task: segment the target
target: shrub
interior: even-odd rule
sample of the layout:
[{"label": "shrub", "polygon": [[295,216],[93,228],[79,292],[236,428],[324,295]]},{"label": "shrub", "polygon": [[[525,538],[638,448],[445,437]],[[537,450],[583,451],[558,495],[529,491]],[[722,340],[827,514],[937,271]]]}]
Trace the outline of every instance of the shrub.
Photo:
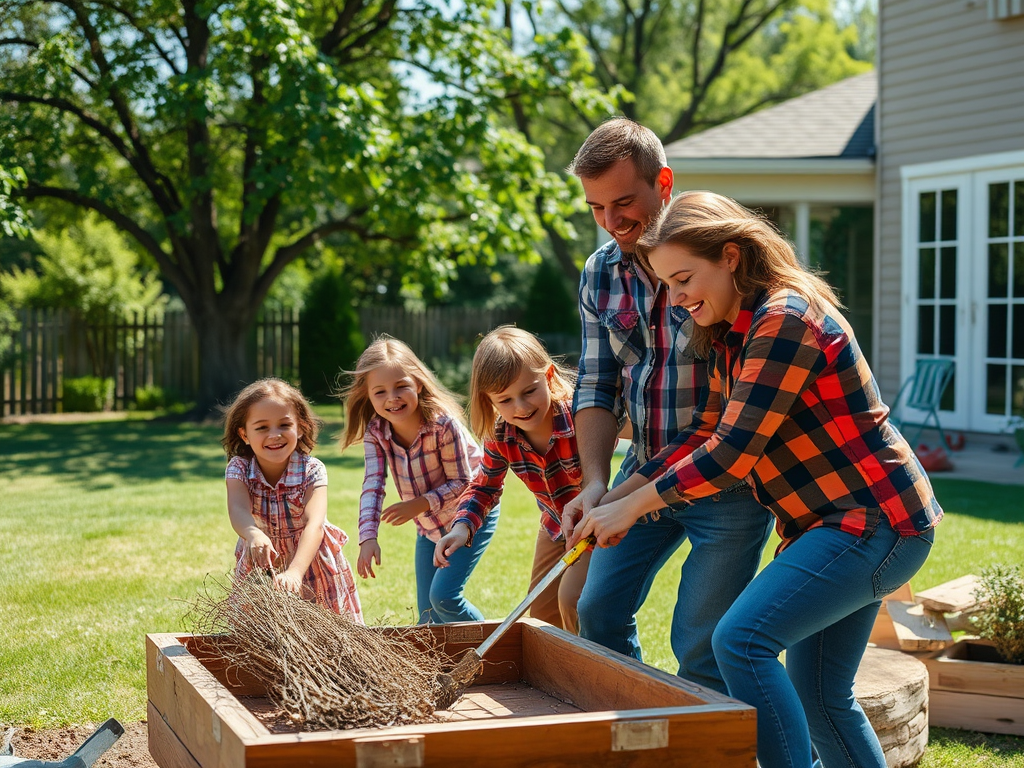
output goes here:
[{"label": "shrub", "polygon": [[168,399],[164,391],[160,386],[153,385],[136,388],[135,397],[134,408],[140,410],[148,411],[164,408],[168,403]]},{"label": "shrub", "polygon": [[991,641],[1001,656],[1009,663],[1024,664],[1024,570],[1021,566],[995,565],[981,571],[976,595],[983,606],[972,619],[981,637]]},{"label": "shrub", "polygon": [[331,394],[340,371],[352,368],[364,346],[358,312],[354,304],[350,281],[339,267],[328,267],[313,280],[306,295],[299,323],[300,337],[300,376],[303,392],[307,397],[320,398]]},{"label": "shrub", "polygon": [[65,379],[63,385],[62,407],[64,412],[99,412],[109,407],[113,400],[114,388],[114,382],[112,378],[102,378],[91,376]]}]

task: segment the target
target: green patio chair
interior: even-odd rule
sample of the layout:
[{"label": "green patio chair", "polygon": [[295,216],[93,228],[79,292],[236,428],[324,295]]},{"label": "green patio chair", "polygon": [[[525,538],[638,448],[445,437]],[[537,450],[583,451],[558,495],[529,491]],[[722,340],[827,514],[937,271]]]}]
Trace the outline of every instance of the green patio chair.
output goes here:
[{"label": "green patio chair", "polygon": [[[906,437],[905,427],[919,427],[913,440],[907,438],[913,448],[923,431],[932,421],[939,434],[941,447],[945,450],[949,447],[939,419],[938,411],[943,394],[954,374],[954,364],[953,360],[923,359],[916,362],[915,371],[903,384],[891,409],[890,418]],[[911,408],[927,412],[923,422],[907,422],[901,416],[901,411]]]}]

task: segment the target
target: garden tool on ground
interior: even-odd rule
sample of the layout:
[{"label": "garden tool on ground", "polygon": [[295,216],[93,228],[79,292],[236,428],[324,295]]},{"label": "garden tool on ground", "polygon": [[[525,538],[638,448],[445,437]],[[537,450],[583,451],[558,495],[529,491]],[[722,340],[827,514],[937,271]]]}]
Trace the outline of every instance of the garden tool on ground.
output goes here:
[{"label": "garden tool on ground", "polygon": [[[0,754],[0,768],[80,768],[89,768],[124,734],[124,727],[115,719],[111,718],[104,723],[70,756],[62,761],[44,761],[18,758],[10,754],[6,756]],[[8,737],[5,751],[10,752],[10,740]]]},{"label": "garden tool on ground", "polygon": [[583,539],[570,549],[530,591],[524,599],[488,637],[475,649],[468,649],[456,663],[450,672],[440,674],[437,679],[441,689],[434,707],[439,710],[447,709],[453,704],[481,673],[483,657],[505,633],[526,611],[539,595],[555,582],[564,571],[578,561],[581,556],[595,545],[596,539],[592,536]]}]

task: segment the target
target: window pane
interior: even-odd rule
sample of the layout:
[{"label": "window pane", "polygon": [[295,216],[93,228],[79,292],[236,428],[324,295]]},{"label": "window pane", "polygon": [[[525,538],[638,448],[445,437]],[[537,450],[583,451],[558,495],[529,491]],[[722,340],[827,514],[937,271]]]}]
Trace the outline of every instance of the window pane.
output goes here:
[{"label": "window pane", "polygon": [[919,234],[918,239],[919,243],[934,242],[936,238],[936,192],[926,192],[920,194]]},{"label": "window pane", "polygon": [[990,365],[986,366],[987,370],[986,385],[986,414],[1004,415],[1006,411],[1006,381],[1007,367],[1003,365]]},{"label": "window pane", "polygon": [[988,310],[988,342],[987,357],[1005,358],[1007,354],[1007,305],[989,305]]},{"label": "window pane", "polygon": [[[1013,297],[1024,297],[1024,242],[1019,242],[1014,244],[1014,258]],[[1024,187],[1024,183],[1020,186]]]},{"label": "window pane", "polygon": [[941,306],[939,309],[939,355],[945,355],[952,356],[956,354],[955,338],[956,334],[956,306]]},{"label": "window pane", "polygon": [[1018,179],[1014,184],[1014,197],[1015,201],[1014,208],[1014,234],[1017,236],[1024,236],[1024,179]]},{"label": "window pane", "polygon": [[953,190],[945,190],[942,192],[941,211],[941,239],[945,241],[957,240],[957,190]]},{"label": "window pane", "polygon": [[988,270],[988,298],[1003,298],[1007,297],[1008,275],[1008,245],[1004,243],[990,243],[989,247]]},{"label": "window pane", "polygon": [[989,237],[1003,237],[1008,235],[1009,195],[1009,183],[989,184]]},{"label": "window pane", "polygon": [[1011,372],[1011,384],[1012,390],[1010,407],[1011,406],[1011,415],[1024,416],[1024,366],[1014,365]]},{"label": "window pane", "polygon": [[935,272],[936,248],[921,248],[919,251],[919,299],[935,298]]},{"label": "window pane", "polygon": [[917,349],[918,353],[924,355],[929,355],[934,353],[934,306],[920,306],[918,309],[919,314],[918,325],[918,331],[919,335]]},{"label": "window pane", "polygon": [[956,278],[957,258],[957,247],[945,247],[941,249],[940,268],[940,298],[956,298],[957,292]]},{"label": "window pane", "polygon": [[951,411],[955,410],[956,394],[956,370],[954,365],[954,372],[940,400],[939,409],[945,411]]},{"label": "window pane", "polygon": [[1024,359],[1024,302],[1018,302],[1011,306],[1012,317],[1011,332],[1012,330],[1011,343],[1011,357],[1020,359]]}]

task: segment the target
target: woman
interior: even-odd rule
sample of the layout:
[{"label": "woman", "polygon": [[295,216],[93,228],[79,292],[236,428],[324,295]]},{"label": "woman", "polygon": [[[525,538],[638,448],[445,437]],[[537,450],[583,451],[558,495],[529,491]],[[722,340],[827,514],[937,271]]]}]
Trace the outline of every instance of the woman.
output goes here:
[{"label": "woman", "polygon": [[[716,658],[731,695],[756,707],[758,714],[758,759],[763,768],[812,766],[812,746],[825,767],[885,768],[881,747],[851,690],[882,597],[910,579],[927,558],[941,513],[928,479],[906,441],[889,421],[872,374],[828,284],[800,266],[791,247],[767,221],[724,196],[694,191],[675,198],[641,239],[637,252],[670,292],[671,303],[686,308],[695,321],[695,350],[708,358],[710,384],[689,428],[579,521],[571,543],[593,533],[602,547],[616,544],[640,517],[672,504],[713,495],[745,478],[761,503],[773,510],[782,542],[773,561],[750,583],[721,621],[712,637]],[[785,668],[777,657],[786,650]]]}]

